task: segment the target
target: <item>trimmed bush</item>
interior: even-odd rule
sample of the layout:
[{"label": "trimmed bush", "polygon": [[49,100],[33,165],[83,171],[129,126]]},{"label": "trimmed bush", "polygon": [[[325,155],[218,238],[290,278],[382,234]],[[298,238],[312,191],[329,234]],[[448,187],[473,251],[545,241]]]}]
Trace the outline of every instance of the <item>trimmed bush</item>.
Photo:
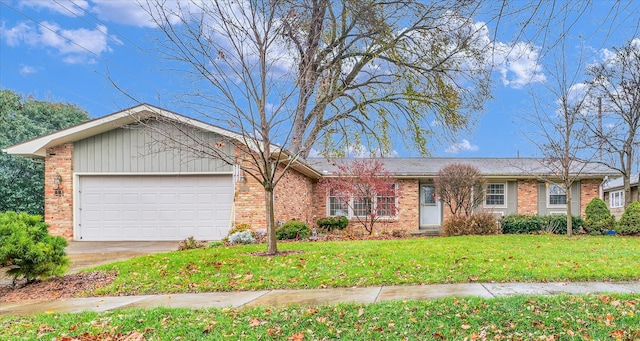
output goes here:
[{"label": "trimmed bush", "polygon": [[[542,231],[545,231],[545,228],[552,226],[556,227],[553,233],[558,234],[567,234],[567,216],[561,214],[559,215],[552,215],[544,216],[544,223]],[[572,231],[578,231],[579,226],[584,226],[584,221],[581,217],[577,216],[572,216]]]},{"label": "trimmed bush", "polygon": [[614,229],[615,223],[615,217],[613,216],[603,200],[599,198],[593,198],[588,204],[585,209],[586,217],[583,227],[587,233],[597,235],[602,234],[607,231]]},{"label": "trimmed bush", "polygon": [[443,231],[446,236],[475,235],[491,235],[499,233],[499,228],[494,215],[487,213],[476,213],[468,217],[459,217],[453,216],[446,220],[443,225]]},{"label": "trimmed bush", "polygon": [[248,231],[252,231],[252,228],[250,224],[244,223],[239,223],[241,224],[236,224],[229,230],[228,235],[229,236],[238,232]]},{"label": "trimmed bush", "polygon": [[618,223],[615,228],[616,234],[627,235],[634,235],[640,233],[640,202],[637,201],[630,204],[625,210]]},{"label": "trimmed bush", "polygon": [[536,233],[540,231],[542,226],[544,222],[542,216],[517,215],[508,215],[503,217],[501,221],[502,233],[505,234],[527,234]]},{"label": "trimmed bush", "polygon": [[305,224],[299,221],[289,221],[284,224],[278,229],[276,231],[276,238],[279,240],[293,239],[304,238],[308,238],[311,234],[311,229]]},{"label": "trimmed bush", "polygon": [[244,231],[235,232],[228,237],[228,240],[231,245],[242,244],[250,244],[255,243],[255,239],[253,236],[252,232],[248,230],[244,230]]},{"label": "trimmed bush", "polygon": [[329,217],[321,218],[317,220],[317,224],[318,228],[328,231],[335,230],[333,229],[341,230],[347,227],[349,223],[348,217],[343,216],[337,217]]},{"label": "trimmed bush", "polygon": [[[502,218],[501,223],[503,234],[532,234],[544,232],[545,233],[566,234],[567,230],[566,215],[531,216],[527,215],[509,215]],[[573,216],[572,221],[573,231],[577,230],[579,226],[584,226],[584,222],[582,218],[577,216]]]},{"label": "trimmed bush", "polygon": [[18,279],[25,278],[28,284],[40,279],[44,279],[54,276],[62,275],[66,270],[69,260],[64,250],[67,245],[67,241],[61,237],[48,235],[48,225],[42,221],[42,216],[30,215],[23,213],[7,212],[0,214],[0,265],[9,265],[10,269],[6,272],[12,276],[14,285]]}]

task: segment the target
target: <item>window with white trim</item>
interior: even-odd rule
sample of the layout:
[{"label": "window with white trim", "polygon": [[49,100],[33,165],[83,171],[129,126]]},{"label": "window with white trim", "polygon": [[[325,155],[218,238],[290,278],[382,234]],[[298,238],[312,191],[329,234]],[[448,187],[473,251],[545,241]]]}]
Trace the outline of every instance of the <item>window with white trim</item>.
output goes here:
[{"label": "window with white trim", "polygon": [[372,203],[373,205],[371,198],[352,198],[352,215],[358,217],[364,217],[370,215],[371,211],[372,211]]},{"label": "window with white trim", "polygon": [[343,202],[344,201],[333,192],[335,191],[330,190],[327,198],[328,202],[328,208],[330,216],[348,216],[348,206]]},{"label": "window with white trim", "polygon": [[623,207],[624,201],[623,191],[621,190],[619,191],[611,192],[609,195],[610,204],[610,208],[618,208]]},{"label": "window with white trim", "polygon": [[502,207],[506,206],[506,183],[489,183],[486,188],[484,206],[489,207]]},{"label": "window with white trim", "polygon": [[566,206],[566,188],[567,187],[552,183],[548,187],[548,205],[553,206]]},{"label": "window with white trim", "polygon": [[396,217],[396,185],[392,184],[387,193],[379,193],[376,198],[377,215],[381,217]]},{"label": "window with white trim", "polygon": [[364,217],[370,215],[375,208],[376,210],[376,216],[381,217],[392,218],[396,218],[396,186],[394,183],[389,191],[378,195],[372,200],[369,198],[349,198],[347,203],[346,198],[338,196],[332,191],[329,192],[327,198],[328,216],[346,216],[350,218],[355,217]]}]

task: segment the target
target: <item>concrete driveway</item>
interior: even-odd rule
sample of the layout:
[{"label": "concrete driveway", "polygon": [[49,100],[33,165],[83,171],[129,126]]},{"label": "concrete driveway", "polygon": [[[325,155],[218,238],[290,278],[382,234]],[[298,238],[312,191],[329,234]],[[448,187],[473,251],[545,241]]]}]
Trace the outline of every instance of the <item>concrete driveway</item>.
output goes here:
[{"label": "concrete driveway", "polygon": [[83,269],[107,263],[124,260],[135,257],[150,254],[174,251],[178,249],[179,241],[127,242],[100,242],[78,241],[71,241],[65,250],[71,261],[69,268],[68,273],[74,273]]}]

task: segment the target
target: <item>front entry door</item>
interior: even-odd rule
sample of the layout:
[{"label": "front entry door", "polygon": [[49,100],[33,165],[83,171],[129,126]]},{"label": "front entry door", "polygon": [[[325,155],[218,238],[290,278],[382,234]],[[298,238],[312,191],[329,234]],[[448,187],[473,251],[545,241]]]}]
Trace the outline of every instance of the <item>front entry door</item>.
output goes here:
[{"label": "front entry door", "polygon": [[435,188],[434,184],[420,184],[420,226],[422,227],[427,226],[440,225],[441,221],[441,205],[439,200],[437,200]]}]

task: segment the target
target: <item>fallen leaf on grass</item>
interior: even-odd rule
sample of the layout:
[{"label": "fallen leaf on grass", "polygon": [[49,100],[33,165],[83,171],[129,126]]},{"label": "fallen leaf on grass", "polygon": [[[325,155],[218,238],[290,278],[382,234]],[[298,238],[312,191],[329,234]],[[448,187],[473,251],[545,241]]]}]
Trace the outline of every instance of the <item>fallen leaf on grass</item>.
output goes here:
[{"label": "fallen leaf on grass", "polygon": [[304,332],[299,332],[301,333],[294,334],[288,338],[288,340],[293,341],[300,341],[304,340]]}]

